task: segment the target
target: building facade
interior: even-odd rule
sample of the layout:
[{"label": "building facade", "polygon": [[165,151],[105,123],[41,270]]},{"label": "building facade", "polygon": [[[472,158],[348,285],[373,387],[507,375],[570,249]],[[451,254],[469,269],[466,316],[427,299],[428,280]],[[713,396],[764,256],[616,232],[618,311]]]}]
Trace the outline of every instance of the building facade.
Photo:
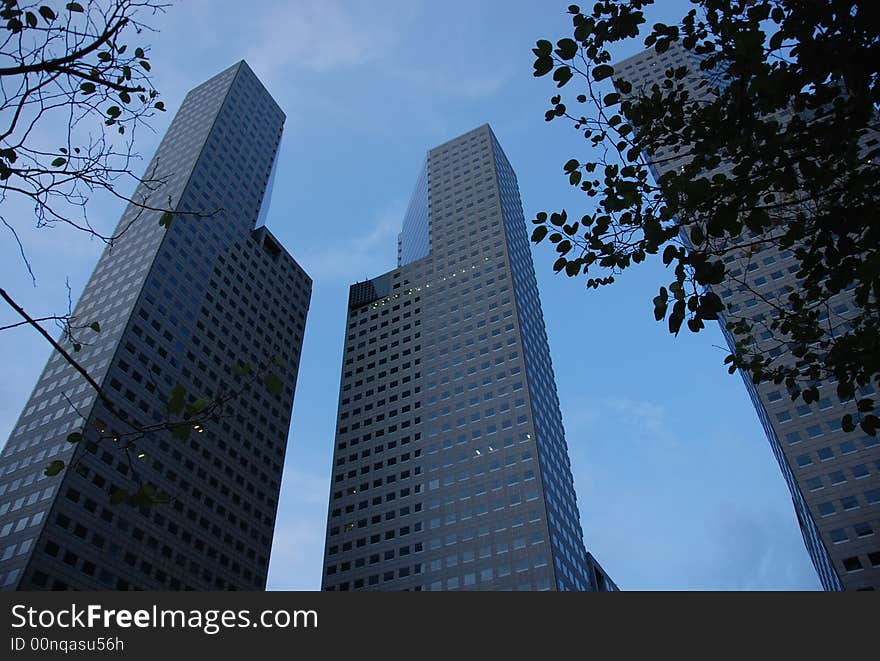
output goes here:
[{"label": "building facade", "polygon": [[[177,212],[168,227],[160,225],[161,215],[130,204],[116,228],[121,237],[104,251],[72,315],[79,325],[99,321],[100,331],[77,331],[83,348],[73,356],[103,388],[103,400],[59,354],[53,352],[5,446],[0,461],[0,581],[2,589],[264,589],[302,341],[311,288],[310,279],[263,224],[285,116],[245,62],[238,63],[188,93],[147,170],[154,182],[138,188],[133,198],[149,197],[151,207],[170,203]],[[139,435],[151,426],[167,424],[166,404],[177,383],[193,398],[204,398],[217,405],[214,415],[193,426],[186,440],[166,430]],[[112,504],[110,496],[118,490],[135,491],[140,483],[149,483],[172,500],[152,507]],[[43,474],[48,462],[64,460],[67,468],[52,478]],[[259,382],[271,373],[281,382],[265,389]],[[82,432],[81,442],[66,441],[74,432]]]},{"label": "building facade", "polygon": [[[742,377],[790,491],[803,538],[824,590],[880,589],[880,439],[860,432],[842,432],[840,418],[854,407],[839,402],[834,383],[819,383],[821,399],[812,405],[792,400],[783,384],[764,383],[756,386],[745,372]],[[791,251],[765,244],[760,251],[732,251],[724,257],[729,273],[728,280],[714,289],[726,305],[726,317],[746,317],[758,323],[776,301],[786,306],[789,293],[797,287],[798,262]],[[633,94],[663,81],[666,68],[687,67],[689,72],[683,82],[692,99],[707,94],[711,86],[699,87],[706,74],[699,69],[699,62],[676,42],[662,55],[651,49],[615,64],[615,75],[633,83]],[[684,160],[668,148],[656,149],[652,166],[655,178],[681,166]],[[834,325],[845,324],[853,303],[844,295],[831,299],[824,321]],[[764,330],[756,339],[760,350],[784,360],[785,356],[771,332]],[[726,327],[727,319],[723,315],[719,323],[731,348],[735,344]],[[861,389],[861,396],[875,395],[875,389],[870,385]],[[731,165],[722,163],[718,170],[722,172]]]},{"label": "building facade", "polygon": [[591,590],[592,586],[529,244],[515,175],[491,128],[487,124],[428,152],[398,239],[398,268],[350,287],[322,583],[325,590]]}]

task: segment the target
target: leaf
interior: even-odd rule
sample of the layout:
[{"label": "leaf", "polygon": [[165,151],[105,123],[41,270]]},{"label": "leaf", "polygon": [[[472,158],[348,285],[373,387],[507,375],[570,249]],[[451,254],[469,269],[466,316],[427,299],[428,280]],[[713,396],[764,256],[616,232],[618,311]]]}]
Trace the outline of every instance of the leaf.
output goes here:
[{"label": "leaf", "polygon": [[594,80],[599,81],[603,80],[613,75],[614,71],[613,67],[607,64],[603,64],[597,66],[592,69],[592,73]]},{"label": "leaf", "polygon": [[135,58],[139,59],[143,59],[145,56],[144,50],[142,48],[138,47],[135,50]]},{"label": "leaf", "polygon": [[665,287],[660,287],[659,295],[653,298],[655,320],[660,321],[665,317],[668,306],[668,292]]},{"label": "leaf", "polygon": [[44,475],[48,477],[54,476],[58,474],[63,470],[65,466],[64,462],[59,460],[55,460],[48,465],[44,471]]},{"label": "leaf", "polygon": [[80,432],[73,432],[67,436],[67,442],[72,443],[77,443],[81,441],[83,437]]},{"label": "leaf", "polygon": [[158,101],[154,104],[154,108],[161,111],[165,111],[165,107],[163,102],[162,101]]},{"label": "leaf", "polygon": [[578,51],[578,44],[573,39],[565,38],[558,41],[556,53],[561,59],[570,60],[574,58]]},{"label": "leaf", "polygon": [[106,112],[108,116],[115,119],[121,115],[121,110],[118,106],[114,106],[108,107]]},{"label": "leaf", "polygon": [[81,13],[84,11],[83,6],[76,2],[71,2],[66,5],[66,7],[70,12],[74,12]]},{"label": "leaf", "polygon": [[37,26],[38,22],[37,16],[28,10],[25,15],[26,19],[26,23],[27,23],[29,27],[34,28]]},{"label": "leaf", "polygon": [[180,440],[185,441],[189,440],[192,428],[189,424],[179,424],[172,427],[172,435],[176,438]]},{"label": "leaf", "polygon": [[557,82],[557,87],[562,87],[572,78],[572,74],[571,69],[567,66],[559,66],[555,71],[553,75],[553,79]]},{"label": "leaf", "polygon": [[195,415],[205,410],[210,404],[210,400],[203,398],[199,398],[188,406],[188,411],[191,415]]},{"label": "leaf", "polygon": [[275,374],[269,373],[263,377],[263,383],[269,393],[274,396],[279,396],[283,391],[283,383]]},{"label": "leaf", "polygon": [[548,232],[548,228],[542,225],[535,227],[531,239],[532,243],[538,243],[545,238]]},{"label": "leaf", "polygon": [[40,14],[46,22],[50,22],[56,19],[56,15],[53,10],[49,7],[45,6],[41,6],[38,10]]},{"label": "leaf", "polygon": [[845,414],[841,420],[841,427],[843,431],[848,433],[855,430],[855,425],[851,414]]},{"label": "leaf", "polygon": [[129,499],[130,504],[136,507],[150,507],[154,505],[170,502],[170,497],[166,494],[162,492],[158,492],[155,486],[151,484],[143,484]]},{"label": "leaf", "polygon": [[685,303],[683,300],[679,300],[674,304],[672,313],[668,316],[668,324],[670,333],[677,335],[684,320],[685,316]]},{"label": "leaf", "polygon": [[536,42],[536,48],[532,50],[536,55],[543,56],[549,56],[552,51],[552,43],[547,40],[543,39]]},{"label": "leaf", "polygon": [[181,384],[177,383],[170,391],[169,398],[166,404],[166,410],[169,415],[177,415],[183,412],[185,406],[186,392],[184,388]]},{"label": "leaf", "polygon": [[66,162],[66,159],[62,157],[57,157],[50,163],[54,167],[59,167],[63,166]]},{"label": "leaf", "polygon": [[159,221],[159,225],[166,228],[170,228],[173,218],[173,214],[169,211],[167,211],[162,214]]},{"label": "leaf", "polygon": [[89,94],[94,93],[96,89],[96,85],[91,82],[83,82],[80,86],[80,90],[85,94]]},{"label": "leaf", "polygon": [[96,321],[91,323],[89,327],[95,332],[100,332],[101,330],[100,324]]},{"label": "leaf", "polygon": [[603,102],[605,106],[611,106],[616,104],[620,102],[621,97],[619,93],[610,93],[604,97]]},{"label": "leaf", "polygon": [[124,502],[129,498],[129,494],[126,490],[118,488],[114,488],[111,493],[110,498],[110,502],[114,505],[118,505]]},{"label": "leaf", "polygon": [[721,299],[715,292],[710,291],[700,296],[699,303],[697,311],[702,319],[711,320],[717,320],[719,314],[723,309],[723,303]]}]

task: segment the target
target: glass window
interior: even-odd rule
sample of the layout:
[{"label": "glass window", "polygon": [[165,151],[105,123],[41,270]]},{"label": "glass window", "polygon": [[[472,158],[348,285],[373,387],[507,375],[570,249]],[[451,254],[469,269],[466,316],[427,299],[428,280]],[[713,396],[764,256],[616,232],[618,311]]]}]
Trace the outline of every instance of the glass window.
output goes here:
[{"label": "glass window", "polygon": [[840,449],[843,454],[847,454],[852,453],[856,451],[855,445],[853,441],[845,441],[839,444]]},{"label": "glass window", "polygon": [[833,503],[829,502],[825,502],[817,505],[817,509],[821,516],[828,516],[834,514],[835,510]]},{"label": "glass window", "polygon": [[848,537],[844,529],[841,528],[830,531],[829,535],[832,542],[836,544],[844,542],[848,540]]},{"label": "glass window", "polygon": [[855,525],[854,530],[857,537],[861,538],[869,536],[873,534],[873,530],[870,524],[864,522]]}]

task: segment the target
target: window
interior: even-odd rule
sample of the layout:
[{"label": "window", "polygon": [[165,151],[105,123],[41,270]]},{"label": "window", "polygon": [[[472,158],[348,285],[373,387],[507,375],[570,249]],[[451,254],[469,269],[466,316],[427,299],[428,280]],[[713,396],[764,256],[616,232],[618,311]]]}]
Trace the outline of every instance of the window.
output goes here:
[{"label": "window", "polygon": [[867,523],[859,523],[854,526],[854,530],[857,537],[862,538],[870,536],[873,534],[873,530],[871,526]]},{"label": "window", "polygon": [[844,559],[843,563],[844,567],[847,572],[853,572],[861,570],[863,567],[857,555],[849,558]]},{"label": "window", "polygon": [[832,542],[836,544],[848,541],[848,536],[843,528],[830,531],[829,535]]},{"label": "window", "polygon": [[818,450],[817,455],[820,461],[826,461],[832,459],[834,456],[834,454],[830,447],[826,447]]},{"label": "window", "polygon": [[840,449],[843,454],[847,454],[851,453],[856,452],[856,448],[854,442],[850,441],[846,441],[839,444]]},{"label": "window", "polygon": [[817,505],[817,509],[821,516],[823,517],[831,515],[835,513],[835,509],[833,503],[829,502],[825,502]]},{"label": "window", "polygon": [[799,467],[804,467],[809,465],[813,462],[808,454],[803,454],[796,457],[796,461]]}]

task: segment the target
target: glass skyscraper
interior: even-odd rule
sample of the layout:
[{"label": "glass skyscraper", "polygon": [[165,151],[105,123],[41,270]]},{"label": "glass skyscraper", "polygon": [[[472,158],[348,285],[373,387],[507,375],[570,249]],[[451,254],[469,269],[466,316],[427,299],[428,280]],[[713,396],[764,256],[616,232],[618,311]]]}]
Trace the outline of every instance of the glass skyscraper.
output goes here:
[{"label": "glass skyscraper", "polygon": [[322,583],[325,590],[566,590],[617,589],[585,549],[538,292],[515,174],[490,127],[485,125],[429,151],[398,237],[398,268],[350,288]]},{"label": "glass skyscraper", "polygon": [[[743,380],[790,491],[803,538],[823,587],[827,590],[880,589],[880,439],[860,432],[844,433],[839,426],[842,416],[854,408],[839,402],[833,382],[820,383],[820,400],[813,404],[792,401],[785,386],[766,382],[756,386],[745,372]],[[791,251],[765,244],[760,251],[731,251],[724,257],[729,273],[728,280],[714,288],[728,308],[720,324],[730,347],[736,345],[726,327],[727,318],[743,316],[758,322],[776,301],[786,307],[788,294],[798,286],[799,263]],[[652,48],[614,65],[615,74],[633,83],[633,95],[663,80],[665,69],[686,66],[690,73],[683,81],[693,100],[709,93],[709,87],[698,86],[705,75],[696,59],[676,42],[661,55]],[[652,168],[656,178],[681,166],[685,161],[668,147],[655,150]],[[845,323],[853,303],[845,295],[830,299],[824,321],[831,324]],[[765,332],[756,338],[760,350],[784,360],[784,355],[771,333]],[[876,393],[870,384],[859,391],[863,397]],[[731,168],[731,163],[722,161],[719,172]]]},{"label": "glass skyscraper", "polygon": [[[57,352],[50,358],[0,456],[0,587],[13,589],[264,589],[311,283],[310,279],[263,224],[284,120],[284,114],[244,61],[238,63],[189,92],[146,172],[162,184],[137,188],[135,200],[149,195],[149,205],[212,214],[204,217],[177,212],[169,227],[160,226],[160,214],[130,204],[118,224],[119,239],[105,249],[72,315],[79,324],[100,323],[100,332],[82,331],[82,350],[72,354],[101,386],[112,406],[108,406]],[[168,431],[150,433],[126,451],[137,430],[167,421],[166,404],[176,383],[194,397],[225,402],[184,440]],[[150,507],[112,504],[110,495],[118,489],[134,491],[142,481],[171,496],[170,502]],[[45,477],[44,468],[53,460],[64,460],[68,466],[59,476]],[[280,380],[280,387],[264,388],[258,381],[271,373]],[[66,442],[69,434],[82,431],[79,443]]]}]

